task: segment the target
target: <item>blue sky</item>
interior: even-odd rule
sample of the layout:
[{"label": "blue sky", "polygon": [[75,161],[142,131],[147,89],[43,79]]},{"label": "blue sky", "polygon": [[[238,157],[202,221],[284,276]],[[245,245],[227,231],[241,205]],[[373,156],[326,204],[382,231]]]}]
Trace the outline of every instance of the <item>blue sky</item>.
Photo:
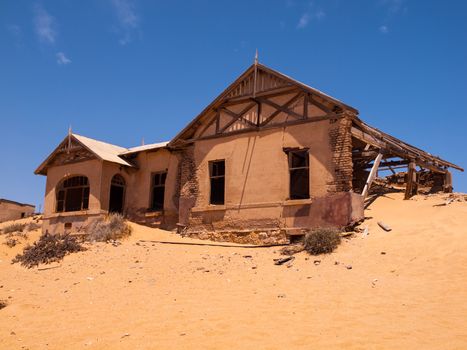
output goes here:
[{"label": "blue sky", "polygon": [[[260,62],[317,88],[357,108],[363,120],[406,141],[467,168],[467,117],[463,104],[467,97],[467,1],[393,0],[301,0],[228,1],[70,0],[14,1],[0,0],[0,148],[2,155],[0,178],[0,197],[41,204],[45,186],[45,177],[33,175],[33,171],[66,134],[69,124],[77,133],[127,147],[139,145],[143,137],[147,143],[170,139],[208,104],[253,61],[255,49],[259,50]],[[467,192],[467,175],[453,170],[455,190]]]}]

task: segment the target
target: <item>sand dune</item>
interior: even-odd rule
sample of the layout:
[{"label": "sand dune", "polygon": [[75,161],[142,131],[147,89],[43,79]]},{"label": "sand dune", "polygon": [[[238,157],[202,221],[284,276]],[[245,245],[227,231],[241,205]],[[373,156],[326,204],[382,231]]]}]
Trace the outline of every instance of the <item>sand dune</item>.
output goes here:
[{"label": "sand dune", "polygon": [[[467,349],[467,202],[454,202],[445,206],[435,206],[445,202],[446,195],[419,197],[403,202],[401,194],[390,194],[376,200],[365,213],[370,218],[362,225],[369,227],[370,234],[364,238],[359,235],[344,242],[335,253],[314,258],[304,253],[297,254],[292,267],[274,266],[273,261],[279,254],[277,248],[229,248],[213,246],[170,245],[144,242],[139,240],[168,240],[178,242],[195,242],[171,233],[136,225],[133,236],[116,247],[109,244],[95,244],[87,251],[67,256],[61,263],[45,266],[55,268],[44,270],[26,269],[9,261],[22,247],[9,248],[0,243],[0,299],[8,300],[9,305],[0,311],[0,349],[292,349]],[[381,220],[393,227],[391,232],[384,232],[376,223]],[[29,240],[35,240],[40,233],[34,232]],[[318,266],[314,260],[322,260]]]}]

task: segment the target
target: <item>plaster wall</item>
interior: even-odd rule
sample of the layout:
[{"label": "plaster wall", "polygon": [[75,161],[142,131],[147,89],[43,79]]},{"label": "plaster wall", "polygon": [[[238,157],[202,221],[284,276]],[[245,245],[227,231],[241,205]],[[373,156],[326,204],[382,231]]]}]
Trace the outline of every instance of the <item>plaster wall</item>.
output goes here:
[{"label": "plaster wall", "polygon": [[28,217],[34,214],[35,207],[28,205],[23,205],[7,202],[0,201],[0,222],[19,219],[23,217]]},{"label": "plaster wall", "polygon": [[[198,193],[195,204],[191,211],[189,223],[192,230],[203,229],[227,229],[287,227],[295,227],[297,223],[293,220],[287,220],[287,212],[304,213],[316,198],[324,197],[335,190],[334,154],[330,141],[330,130],[336,127],[327,120],[309,123],[277,129],[264,130],[219,138],[196,141],[194,147],[194,158],[198,183]],[[289,181],[288,158],[283,148],[309,148],[310,184],[310,200],[289,200]],[[226,168],[225,197],[225,205],[209,205],[210,190],[209,169],[209,161],[225,159]]]},{"label": "plaster wall", "polygon": [[[103,162],[96,159],[64,165],[51,167],[47,170],[46,188],[44,202],[43,231],[47,230],[52,233],[56,233],[65,231],[64,225],[72,222],[72,228],[75,229],[84,225],[91,219],[98,216],[102,213],[100,201],[102,186],[101,178],[103,169]],[[56,187],[61,181],[71,176],[87,176],[90,186],[89,205],[88,210],[84,210],[79,212],[71,212],[55,213],[56,203]]]}]

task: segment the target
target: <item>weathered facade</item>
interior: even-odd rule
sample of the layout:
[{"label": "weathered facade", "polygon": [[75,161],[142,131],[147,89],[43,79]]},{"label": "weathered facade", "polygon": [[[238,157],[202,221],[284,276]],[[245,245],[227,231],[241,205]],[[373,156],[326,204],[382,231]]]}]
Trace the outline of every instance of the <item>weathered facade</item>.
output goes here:
[{"label": "weathered facade", "polygon": [[379,165],[388,167],[415,164],[444,175],[446,187],[451,186],[448,167],[460,168],[368,126],[359,119],[357,110],[321,92],[260,64],[255,64],[249,68],[170,142],[143,146],[127,149],[73,134],[68,135],[59,146],[35,172],[47,176],[44,219],[44,229],[49,231],[78,230],[89,221],[111,211],[122,212],[132,220],[166,228],[177,228],[185,234],[196,237],[239,242],[266,243],[288,242],[290,235],[320,226],[344,227],[363,218],[363,202]]},{"label": "weathered facade", "polygon": [[21,203],[5,199],[0,198],[0,222],[11,220],[15,220],[27,217],[33,215],[35,210],[35,206],[30,204]]}]

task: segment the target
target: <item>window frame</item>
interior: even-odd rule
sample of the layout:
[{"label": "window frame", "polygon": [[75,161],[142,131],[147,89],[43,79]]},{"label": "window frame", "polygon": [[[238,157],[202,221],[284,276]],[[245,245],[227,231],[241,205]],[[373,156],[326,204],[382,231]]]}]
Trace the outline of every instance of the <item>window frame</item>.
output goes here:
[{"label": "window frame", "polygon": [[[310,157],[309,148],[284,148],[284,152],[285,152],[287,156],[288,174],[289,174],[288,179],[288,200],[305,200],[311,198],[310,189]],[[293,172],[298,171],[302,171],[306,169],[307,178],[307,192],[305,197],[298,197],[292,193],[292,176]],[[304,166],[293,167],[293,155],[298,153],[305,153],[306,155],[304,158],[307,164]]]},{"label": "window frame", "polygon": [[[55,189],[56,190],[55,197],[55,213],[79,212],[89,210],[90,184],[88,177],[83,175],[73,175],[62,179]],[[67,204],[68,192],[71,190],[77,190],[80,189],[81,191],[80,209],[74,210],[67,210]],[[79,178],[83,183],[76,185],[71,184],[67,186],[67,182],[75,178]],[[84,178],[85,180],[85,185],[84,182]],[[60,195],[63,194],[63,196]]]},{"label": "window frame", "polygon": [[[166,184],[167,180],[168,170],[166,169],[167,170],[152,172],[151,175],[151,179],[150,196],[149,200],[148,211],[153,212],[162,212],[164,209],[166,190]],[[162,206],[159,208],[154,207],[154,189],[157,185],[158,188],[162,188],[164,189]],[[155,179],[156,175],[162,175],[165,174],[165,178],[164,179],[163,184],[155,185]]]},{"label": "window frame", "polygon": [[[208,162],[209,180],[209,205],[216,206],[221,206],[225,205],[226,189],[226,163],[225,159],[215,159],[217,160],[212,160]],[[217,180],[218,179],[223,179],[223,185],[222,202],[213,202],[213,180]],[[222,162],[223,164],[223,168],[224,170],[222,175],[213,175],[214,167],[215,163],[220,163]]]}]

